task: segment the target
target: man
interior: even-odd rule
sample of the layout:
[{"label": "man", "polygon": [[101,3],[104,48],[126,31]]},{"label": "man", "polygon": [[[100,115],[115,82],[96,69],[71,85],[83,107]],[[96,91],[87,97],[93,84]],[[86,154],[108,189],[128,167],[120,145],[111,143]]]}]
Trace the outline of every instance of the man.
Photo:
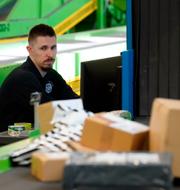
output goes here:
[{"label": "man", "polygon": [[4,131],[7,130],[9,125],[12,125],[16,122],[29,122],[33,124],[34,120],[33,115],[33,107],[30,103],[30,97],[31,93],[36,92],[41,92],[41,103],[47,102],[53,100],[60,100],[77,98],[78,96],[73,91],[66,83],[64,79],[54,70],[52,68],[56,56],[57,50],[56,39],[56,35],[52,27],[44,24],[39,24],[32,28],[29,33],[27,50],[29,54],[26,61],[20,66],[10,73],[2,85],[0,89],[0,131]]}]

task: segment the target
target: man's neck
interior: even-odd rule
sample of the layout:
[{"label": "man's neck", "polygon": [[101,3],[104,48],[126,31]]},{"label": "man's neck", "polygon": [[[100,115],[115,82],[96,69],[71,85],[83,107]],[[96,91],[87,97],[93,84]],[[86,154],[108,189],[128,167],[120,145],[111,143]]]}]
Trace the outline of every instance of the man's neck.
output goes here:
[{"label": "man's neck", "polygon": [[39,66],[38,68],[38,65],[34,63],[33,59],[30,57],[30,58],[35,66],[38,70],[42,77],[44,77],[47,73],[47,71],[43,71]]},{"label": "man's neck", "polygon": [[38,70],[40,73],[43,78],[47,73],[46,71],[43,71],[39,69]]}]

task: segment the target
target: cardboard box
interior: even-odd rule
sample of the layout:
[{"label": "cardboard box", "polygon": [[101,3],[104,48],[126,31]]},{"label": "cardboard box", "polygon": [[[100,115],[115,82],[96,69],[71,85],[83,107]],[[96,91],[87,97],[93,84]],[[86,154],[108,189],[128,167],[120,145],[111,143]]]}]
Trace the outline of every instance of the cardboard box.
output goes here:
[{"label": "cardboard box", "polygon": [[173,173],[176,177],[180,177],[180,153],[179,149],[180,145],[180,140],[179,136],[180,132],[180,101],[176,100],[160,98],[157,98],[153,103],[151,116],[150,123],[150,151],[167,152],[171,152],[173,155]]},{"label": "cardboard box", "polygon": [[67,144],[74,150],[72,151],[85,152],[95,152],[96,150],[90,148],[83,145],[79,142],[72,141],[68,141]]},{"label": "cardboard box", "polygon": [[119,117],[115,117],[110,114],[106,113],[102,113],[104,114],[98,114],[94,116],[87,118],[85,121],[83,132],[81,140],[81,144],[88,147],[101,151],[109,151],[107,150],[116,151],[122,151],[141,150],[146,139],[147,139],[149,130],[147,126],[140,124],[136,122],[130,121]]},{"label": "cardboard box", "polygon": [[63,179],[64,175],[64,171],[65,163],[68,159],[70,154],[61,152],[57,153],[50,153],[36,152],[34,153],[33,153],[32,157],[31,172],[33,176],[42,181],[50,182],[51,181],[59,181]]},{"label": "cardboard box", "polygon": [[52,102],[47,102],[49,103],[46,103],[39,105],[37,110],[38,114],[40,129],[41,133],[44,134],[51,130],[53,127],[54,126],[50,123],[52,119],[54,113],[54,109],[53,104]]},{"label": "cardboard box", "polygon": [[37,110],[39,122],[40,128],[41,133],[44,134],[53,129],[53,124],[51,122],[53,118],[55,111],[58,106],[58,105],[65,106],[69,107],[73,109],[83,109],[82,99],[71,99],[69,100],[61,100],[53,101],[45,103],[39,105]]}]

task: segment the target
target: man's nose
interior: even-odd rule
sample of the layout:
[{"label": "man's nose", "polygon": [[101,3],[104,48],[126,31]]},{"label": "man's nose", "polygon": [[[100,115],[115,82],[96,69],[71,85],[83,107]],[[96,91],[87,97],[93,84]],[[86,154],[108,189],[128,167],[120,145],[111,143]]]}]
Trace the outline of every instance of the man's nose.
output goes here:
[{"label": "man's nose", "polygon": [[48,57],[53,57],[54,55],[54,51],[52,49],[48,49],[47,53]]}]

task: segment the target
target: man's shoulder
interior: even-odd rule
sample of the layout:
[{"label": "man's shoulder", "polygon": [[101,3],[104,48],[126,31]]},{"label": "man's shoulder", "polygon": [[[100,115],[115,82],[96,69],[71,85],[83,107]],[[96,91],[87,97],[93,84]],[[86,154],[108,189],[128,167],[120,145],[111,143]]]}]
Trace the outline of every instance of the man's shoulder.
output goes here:
[{"label": "man's shoulder", "polygon": [[50,77],[57,78],[58,77],[62,78],[61,74],[56,71],[55,69],[51,69],[48,73],[47,76]]},{"label": "man's shoulder", "polygon": [[56,70],[52,68],[52,69],[49,70],[51,71],[47,72],[52,75],[55,74],[59,75],[59,74]]},{"label": "man's shoulder", "polygon": [[11,72],[9,76],[10,77],[14,79],[14,78],[19,79],[19,78],[23,79],[35,76],[33,74],[33,73],[26,69],[25,69],[21,66],[18,67]]},{"label": "man's shoulder", "polygon": [[16,68],[6,77],[6,78],[4,82],[4,84],[8,85],[12,84],[16,85],[15,84],[25,81],[34,81],[36,77],[33,74],[33,73],[25,69],[24,69],[20,66]]}]

